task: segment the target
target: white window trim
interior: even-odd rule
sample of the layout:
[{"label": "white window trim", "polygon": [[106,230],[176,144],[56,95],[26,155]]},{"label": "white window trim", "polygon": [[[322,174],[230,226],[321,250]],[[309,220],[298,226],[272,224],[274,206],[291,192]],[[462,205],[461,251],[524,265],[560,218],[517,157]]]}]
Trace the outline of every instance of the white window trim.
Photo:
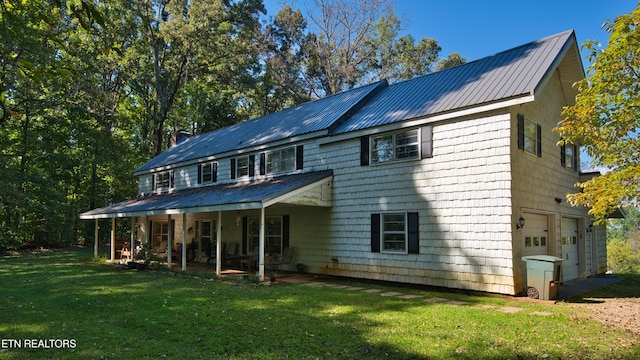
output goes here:
[{"label": "white window trim", "polygon": [[[419,128],[415,129],[405,129],[397,131],[385,133],[376,134],[369,137],[369,165],[374,166],[392,163],[421,160],[421,147],[422,145],[421,132]],[[396,157],[396,146],[397,148],[396,139],[397,135],[409,133],[410,132],[416,132],[416,143],[417,149],[415,157],[411,157],[398,159]],[[374,161],[374,151],[376,150],[374,146],[374,139],[386,136],[392,136],[393,140],[392,150],[393,152],[393,159],[384,161]]]},{"label": "white window trim", "polygon": [[[297,152],[295,146],[286,147],[270,151],[265,154],[265,161],[264,168],[266,174],[278,174],[283,173],[292,172],[296,170],[297,158]],[[282,162],[282,158],[281,156],[283,152],[288,150],[292,151],[293,155],[291,167],[287,169],[274,171],[269,168],[270,162],[270,156],[273,154],[280,154],[279,162]]]},{"label": "white window trim", "polygon": [[[198,179],[200,184],[210,184],[215,183],[214,179],[218,177],[214,175],[217,170],[217,162],[207,162],[205,163],[199,164],[200,168],[200,179]],[[207,181],[206,182],[204,178],[205,174],[205,168],[207,165],[210,166],[211,171],[210,173],[211,179]]]},{"label": "white window trim", "polygon": [[[248,155],[246,156],[242,156],[235,158],[236,168],[235,170],[236,174],[236,179],[245,179],[250,177],[250,160]],[[241,160],[246,160],[246,167],[242,167],[242,168],[246,168],[246,174],[241,176],[240,172],[241,168],[240,163]]]},{"label": "white window trim", "polygon": [[[380,214],[380,253],[399,254],[408,254],[408,214],[405,210],[400,212],[386,212]],[[392,215],[403,215],[404,221],[404,232],[395,231],[391,231],[385,232],[384,229],[385,221],[385,217]],[[404,238],[404,250],[397,250],[385,249],[385,233],[392,234],[403,234]]]},{"label": "white window trim", "polygon": [[[155,174],[151,180],[155,182],[153,186],[154,186],[155,193],[164,193],[172,191],[175,187],[175,173],[174,169],[169,171],[166,171]],[[167,186],[165,186],[165,175],[167,178]]]}]

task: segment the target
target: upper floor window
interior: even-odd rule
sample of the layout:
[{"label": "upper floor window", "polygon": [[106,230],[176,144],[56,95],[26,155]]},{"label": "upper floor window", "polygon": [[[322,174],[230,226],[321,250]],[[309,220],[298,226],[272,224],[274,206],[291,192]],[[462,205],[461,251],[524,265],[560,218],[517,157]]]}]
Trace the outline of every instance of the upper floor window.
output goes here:
[{"label": "upper floor window", "polygon": [[542,155],[541,150],[541,126],[538,124],[525,118],[523,114],[518,114],[518,147],[523,150],[539,157]]},{"label": "upper floor window", "polygon": [[572,170],[576,171],[580,170],[578,168],[579,161],[578,160],[578,148],[576,145],[566,142],[561,148],[561,164],[565,167]]},{"label": "upper floor window", "polygon": [[198,172],[198,184],[213,183],[217,181],[217,163],[213,162],[209,163],[204,163],[199,165]]},{"label": "upper floor window", "polygon": [[241,157],[236,159],[236,178],[246,177],[249,176],[249,157]]},{"label": "upper floor window", "polygon": [[159,192],[165,192],[170,190],[174,188],[174,172],[172,169],[171,171],[167,171],[153,175],[154,179],[153,184],[153,190]]},{"label": "upper floor window", "polygon": [[418,129],[416,129],[406,131],[376,136],[371,136],[371,163],[373,164],[411,159],[416,159],[420,157],[419,142]]},{"label": "upper floor window", "polygon": [[296,152],[294,147],[291,147],[283,149],[274,151],[272,151],[266,154],[266,173],[274,173],[288,171],[292,171],[296,169]]},{"label": "upper floor window", "polygon": [[251,177],[255,176],[255,155],[251,155],[247,156],[243,156],[231,159],[230,164],[231,172],[230,170],[231,179],[235,179],[247,177]]}]

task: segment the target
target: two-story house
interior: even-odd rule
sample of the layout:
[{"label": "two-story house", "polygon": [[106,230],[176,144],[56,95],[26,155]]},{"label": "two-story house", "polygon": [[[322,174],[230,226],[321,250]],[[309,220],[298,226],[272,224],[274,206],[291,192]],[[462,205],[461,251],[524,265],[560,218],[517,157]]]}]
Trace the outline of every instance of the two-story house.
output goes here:
[{"label": "two-story house", "polygon": [[545,254],[563,257],[563,280],[594,275],[606,271],[606,243],[604,227],[593,226],[586,208],[571,207],[564,197],[575,190],[574,184],[581,179],[578,145],[563,142],[553,129],[561,118],[562,109],[575,101],[574,83],[585,76],[574,32],[566,31],[464,65],[393,84],[382,81],[317,100],[276,113],[183,140],[134,171],[139,180],[139,198],[82,213],[81,219],[131,218],[134,238],[156,247],[182,250],[179,262],[186,267],[186,247],[193,242],[200,254],[213,247],[220,272],[223,244],[237,243],[238,255],[258,252],[258,274],[264,278],[266,254],[278,254],[288,247],[295,248],[293,264],[303,262],[308,272],[510,294],[523,292],[523,255]]}]

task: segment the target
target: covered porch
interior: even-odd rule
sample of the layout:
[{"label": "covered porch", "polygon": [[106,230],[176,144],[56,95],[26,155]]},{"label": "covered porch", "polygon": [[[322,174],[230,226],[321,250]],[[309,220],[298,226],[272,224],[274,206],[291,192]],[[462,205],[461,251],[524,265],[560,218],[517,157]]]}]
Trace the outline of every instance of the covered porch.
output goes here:
[{"label": "covered porch", "polygon": [[[234,265],[255,271],[260,280],[264,280],[270,255],[283,255],[284,249],[288,247],[288,216],[273,210],[275,205],[287,205],[321,207],[330,207],[333,175],[331,170],[296,174],[257,180],[174,191],[169,193],[148,195],[86,212],[80,215],[81,219],[95,221],[94,255],[98,254],[98,219],[111,219],[110,246],[109,260],[115,261],[118,257],[132,259],[136,251],[136,243],[146,250],[157,252],[163,256],[169,269],[176,263],[182,271],[186,271],[188,263],[214,263],[216,276],[222,275],[224,267]],[[115,235],[116,223],[125,219],[131,222],[131,231],[126,252],[118,254]]]}]

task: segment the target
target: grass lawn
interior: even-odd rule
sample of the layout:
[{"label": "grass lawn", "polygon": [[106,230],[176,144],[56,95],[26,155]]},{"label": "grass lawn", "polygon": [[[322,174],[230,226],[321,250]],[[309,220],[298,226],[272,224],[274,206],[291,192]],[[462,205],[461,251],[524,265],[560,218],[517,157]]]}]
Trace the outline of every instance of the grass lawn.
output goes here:
[{"label": "grass lawn", "polygon": [[[588,320],[569,304],[561,303],[555,305],[520,301],[500,296],[475,296],[410,288],[348,282],[349,286],[400,292],[421,296],[412,300],[354,290],[308,284],[281,284],[273,286],[260,286],[247,282],[222,281],[160,270],[146,271],[126,271],[113,266],[92,261],[89,250],[65,250],[0,257],[0,359],[101,359],[167,358],[172,359],[316,359],[320,358],[339,359],[405,359],[414,358],[437,359],[636,359],[640,357],[640,340],[630,332],[605,327],[597,322]],[[463,301],[469,304],[459,306],[424,301],[434,297]],[[75,348],[56,349],[56,342],[46,342],[51,339],[73,341]],[[25,339],[34,341],[40,348],[25,348]],[[521,308],[517,313],[502,312],[509,307]],[[21,340],[23,347],[17,349],[13,340]]]}]

